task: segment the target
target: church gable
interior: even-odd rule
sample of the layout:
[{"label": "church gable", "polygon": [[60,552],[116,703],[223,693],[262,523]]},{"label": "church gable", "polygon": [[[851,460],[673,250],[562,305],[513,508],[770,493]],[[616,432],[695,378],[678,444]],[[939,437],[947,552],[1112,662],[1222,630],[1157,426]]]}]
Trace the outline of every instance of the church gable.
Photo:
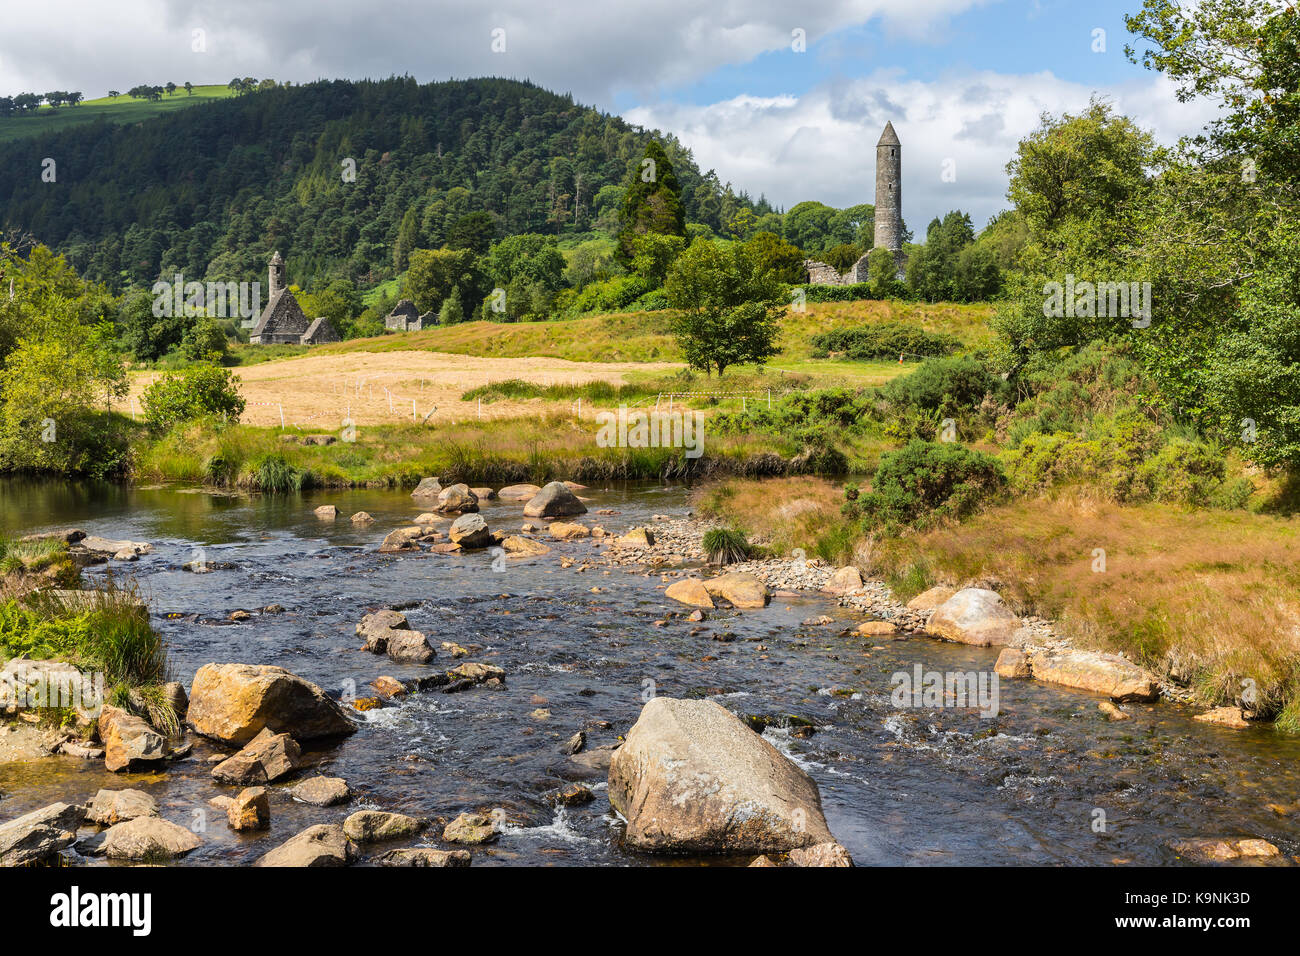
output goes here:
[{"label": "church gable", "polygon": [[310,323],[292,293],[287,289],[277,289],[271,297],[257,325],[250,336],[250,340],[255,344],[299,344]]}]

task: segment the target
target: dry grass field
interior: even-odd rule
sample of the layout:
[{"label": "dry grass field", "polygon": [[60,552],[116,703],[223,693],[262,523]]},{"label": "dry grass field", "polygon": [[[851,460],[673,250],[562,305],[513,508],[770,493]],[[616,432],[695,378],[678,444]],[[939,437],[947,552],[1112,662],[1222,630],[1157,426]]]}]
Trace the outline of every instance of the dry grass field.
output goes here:
[{"label": "dry grass field", "polygon": [[[600,381],[623,385],[629,373],[666,372],[681,367],[667,363],[622,363],[576,362],[552,358],[494,358],[410,350],[374,352],[322,352],[235,369],[248,405],[241,422],[258,426],[280,426],[282,406],[285,426],[312,429],[336,430],[346,417],[359,426],[417,421],[440,423],[473,420],[481,413],[477,402],[461,402],[461,394],[474,387],[517,378],[543,385],[579,385]],[[482,419],[498,419],[568,410],[568,404],[534,399],[522,402],[498,401],[481,406]],[[139,412],[141,392],[162,373],[141,372],[132,377],[130,394],[115,405],[119,410]]]}]

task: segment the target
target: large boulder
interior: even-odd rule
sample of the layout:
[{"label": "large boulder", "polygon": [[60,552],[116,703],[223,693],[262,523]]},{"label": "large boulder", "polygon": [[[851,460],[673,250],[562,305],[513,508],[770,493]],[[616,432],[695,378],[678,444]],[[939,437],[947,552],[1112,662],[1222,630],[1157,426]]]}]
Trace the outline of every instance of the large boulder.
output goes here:
[{"label": "large boulder", "polygon": [[1033,677],[1040,681],[1102,694],[1117,702],[1152,701],[1159,697],[1159,681],[1155,676],[1127,659],[1115,655],[1084,651],[1065,651],[1067,652],[1034,654],[1029,661]]},{"label": "large boulder", "polygon": [[363,650],[373,653],[384,653],[387,649],[387,643],[393,630],[409,630],[409,622],[401,612],[389,609],[385,609],[365,615],[356,626],[355,633],[364,639]]},{"label": "large boulder", "polygon": [[57,803],[16,818],[0,825],[0,867],[18,866],[45,859],[76,842],[76,831],[83,821],[84,809],[80,806]]},{"label": "large boulder", "polygon": [[155,799],[143,791],[131,789],[115,790],[101,789],[96,794],[86,815],[87,821],[104,827],[146,816],[159,816],[159,808]]},{"label": "large boulder", "polygon": [[665,596],[673,600],[696,607],[713,609],[715,605],[706,586],[700,579],[692,578],[686,578],[669,585],[665,592]]},{"label": "large boulder", "polygon": [[199,847],[202,841],[189,829],[157,817],[141,817],[111,826],[105,833],[103,846],[105,854],[108,858],[137,861],[169,859],[185,855]]},{"label": "large boulder", "polygon": [[492,543],[491,533],[484,519],[476,513],[468,513],[460,516],[451,526],[448,533],[450,541],[466,549],[486,547]]},{"label": "large boulder", "polygon": [[444,514],[459,514],[475,512],[479,511],[478,498],[464,483],[458,483],[442,489],[438,496],[435,511]]},{"label": "large boulder", "polygon": [[532,500],[542,489],[534,484],[515,484],[504,487],[497,492],[497,498],[505,500]]},{"label": "large boulder", "polygon": [[243,746],[265,729],[291,734],[298,741],[340,736],[355,733],[356,727],[337,703],[325,695],[321,688],[277,666],[234,663],[214,664],[201,666],[195,676],[191,691],[187,722],[197,733],[233,745]]},{"label": "large boulder", "polygon": [[98,731],[105,750],[105,766],[111,772],[136,771],[157,766],[166,760],[166,742],[164,737],[150,726],[144,719],[112,705],[104,705],[98,719]]},{"label": "large boulder", "polygon": [[966,588],[958,592],[935,609],[928,622],[927,629],[933,635],[957,642],[979,646],[999,646],[1009,644],[1020,625],[1019,618],[1004,604],[997,592],[979,588]]},{"label": "large boulder", "polygon": [[549,483],[527,502],[524,509],[524,516],[549,518],[579,515],[587,512],[587,508],[563,482],[554,481]]},{"label": "large boulder", "polygon": [[425,477],[419,483],[411,496],[417,498],[424,498],[435,497],[443,490],[438,477]]},{"label": "large boulder", "polygon": [[622,746],[613,753],[608,775],[609,801],[627,819],[626,842],[636,848],[655,852],[740,853],[780,852],[834,841],[824,818],[817,786],[807,774],[723,707],[712,701],[656,698],[646,704]]},{"label": "large boulder", "polygon": [[260,867],[339,867],[349,865],[356,857],[356,848],[344,834],[342,826],[335,824],[323,824],[310,827],[291,838],[283,844],[259,858],[254,865]]},{"label": "large boulder", "polygon": [[839,596],[854,593],[862,589],[863,583],[860,573],[856,567],[850,565],[838,569],[822,587],[822,591],[826,593]]},{"label": "large boulder", "polygon": [[746,572],[730,572],[720,576],[704,580],[703,585],[709,595],[716,597],[721,597],[737,608],[763,608],[771,598],[767,586],[753,574]]}]

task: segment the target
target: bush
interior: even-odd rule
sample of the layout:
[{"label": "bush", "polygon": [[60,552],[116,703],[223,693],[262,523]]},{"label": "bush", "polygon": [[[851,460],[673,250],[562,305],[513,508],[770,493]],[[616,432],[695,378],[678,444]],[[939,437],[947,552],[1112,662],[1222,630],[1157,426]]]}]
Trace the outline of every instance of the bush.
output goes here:
[{"label": "bush", "polygon": [[871,492],[846,502],[845,509],[850,516],[860,517],[866,529],[922,524],[943,518],[961,518],[1001,491],[1006,486],[1006,478],[998,460],[981,452],[957,444],[929,442],[917,440],[897,451],[884,454],[874,476]]},{"label": "bush", "polygon": [[1007,393],[1006,383],[998,376],[989,371],[978,359],[970,356],[928,359],[912,373],[890,381],[882,391],[887,401],[897,408],[910,409],[954,416],[961,412],[974,410],[990,395],[999,400]]},{"label": "bush", "polygon": [[814,284],[792,285],[788,287],[785,301],[790,301],[795,290],[800,290],[806,302],[819,303],[855,301],[876,299],[880,298],[870,283],[854,283],[845,285],[826,285]]},{"label": "bush", "polygon": [[746,560],[750,556],[751,547],[744,533],[738,530],[725,528],[714,528],[705,532],[702,538],[702,546],[711,562],[722,565]]},{"label": "bush", "polygon": [[960,340],[950,335],[933,333],[899,323],[886,323],[833,330],[813,336],[812,341],[815,357],[825,357],[830,352],[845,352],[849,358],[862,360],[892,358],[902,355],[928,357],[948,355],[960,347]]},{"label": "bush", "polygon": [[211,365],[198,365],[178,371],[165,373],[144,391],[142,399],[145,420],[154,430],[165,431],[178,424],[206,417],[216,417],[237,422],[247,404],[238,391],[238,378],[231,371]]}]

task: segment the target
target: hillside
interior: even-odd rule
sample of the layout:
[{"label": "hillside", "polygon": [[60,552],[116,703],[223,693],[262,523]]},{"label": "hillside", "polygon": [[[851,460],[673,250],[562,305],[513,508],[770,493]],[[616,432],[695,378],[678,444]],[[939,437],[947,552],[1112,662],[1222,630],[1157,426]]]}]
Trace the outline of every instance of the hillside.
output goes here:
[{"label": "hillside", "polygon": [[236,94],[225,84],[194,86],[190,95],[182,89],[157,101],[153,101],[122,95],[83,101],[74,107],[68,106],[55,109],[43,104],[34,115],[0,117],[0,143],[62,131],[73,127],[101,122],[120,125],[140,122],[206,103],[229,98]]},{"label": "hillside", "polygon": [[[437,248],[458,234],[475,241],[525,232],[581,235],[616,213],[617,189],[653,134],[525,82],[485,78],[420,85],[407,77],[378,81],[324,81],[211,101],[199,109],[180,109],[124,126],[113,122],[67,125],[61,114],[86,113],[91,103],[18,121],[66,125],[0,144],[0,205],[4,229],[27,232],[66,255],[81,274],[119,289],[180,272],[193,279],[256,281],[273,249],[285,255],[291,280],[305,286],[323,277],[347,278],[368,287],[398,272],[394,251],[401,230],[404,248]],[[675,168],[687,220],[717,228],[751,203],[698,169],[688,153],[670,137],[662,137]],[[49,185],[33,174],[45,157],[57,157],[58,181]],[[158,110],[176,97],[140,106]]]}]

